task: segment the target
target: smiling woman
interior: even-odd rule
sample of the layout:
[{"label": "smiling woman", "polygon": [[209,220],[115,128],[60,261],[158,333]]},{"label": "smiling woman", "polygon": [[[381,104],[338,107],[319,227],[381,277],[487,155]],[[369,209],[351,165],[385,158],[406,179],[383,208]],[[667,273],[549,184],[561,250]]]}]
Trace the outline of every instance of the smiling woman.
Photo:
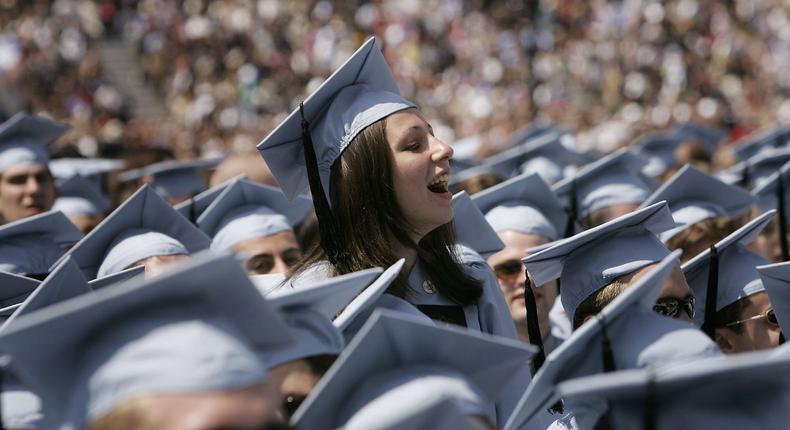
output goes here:
[{"label": "smiling woman", "polygon": [[[434,136],[432,128],[415,104],[403,98],[375,39],[370,39],[281,124],[257,146],[287,197],[294,198],[309,187],[319,224],[320,244],[307,251],[305,258],[289,272],[288,284],[298,288],[317,280],[373,267],[388,267],[403,257],[406,261],[403,270],[386,292],[401,298],[432,319],[514,339],[518,337],[495,276],[481,256],[457,243],[453,221],[452,195],[449,190],[451,147]],[[511,376],[512,382],[497,403],[497,418],[502,424],[530,379],[528,372]]]}]

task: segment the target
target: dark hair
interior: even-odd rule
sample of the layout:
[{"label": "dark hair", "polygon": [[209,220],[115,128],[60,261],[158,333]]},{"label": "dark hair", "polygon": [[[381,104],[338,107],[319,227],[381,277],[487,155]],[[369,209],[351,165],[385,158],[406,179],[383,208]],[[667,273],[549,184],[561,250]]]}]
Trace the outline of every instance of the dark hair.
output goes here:
[{"label": "dark hair", "polygon": [[[442,295],[456,303],[464,305],[474,303],[482,293],[481,282],[466,274],[454,251],[455,234],[452,222],[438,227],[425,236],[415,245],[410,234],[413,230],[397,203],[393,186],[392,153],[385,134],[386,118],[367,127],[351,142],[331,168],[330,181],[331,208],[338,232],[341,237],[337,238],[344,246],[337,264],[331,268],[332,275],[339,275],[374,267],[386,267],[396,262],[400,257],[393,252],[393,240],[404,246],[414,248],[428,278]],[[290,271],[289,278],[299,274],[315,264],[327,260],[326,253],[320,246],[316,245],[309,249],[304,259]],[[389,287],[388,292],[402,298],[407,298],[408,292],[407,274],[402,273]]]},{"label": "dark hair", "polygon": [[682,260],[686,261],[692,258],[698,253],[707,249],[732,233],[739,227],[740,222],[725,216],[706,219],[695,223],[678,233],[667,241],[666,245],[669,250],[673,251],[679,249],[683,250]]},{"label": "dark hair", "polygon": [[751,298],[748,296],[726,306],[717,312],[714,317],[714,328],[724,328],[733,331],[734,333],[739,334],[743,332],[744,328],[743,324],[739,324],[727,327],[725,327],[726,325],[740,320],[741,319],[745,309],[751,304]]},{"label": "dark hair", "polygon": [[323,355],[309,356],[304,359],[310,369],[312,373],[320,378],[324,375],[336,360],[338,356],[331,354],[321,354]]}]

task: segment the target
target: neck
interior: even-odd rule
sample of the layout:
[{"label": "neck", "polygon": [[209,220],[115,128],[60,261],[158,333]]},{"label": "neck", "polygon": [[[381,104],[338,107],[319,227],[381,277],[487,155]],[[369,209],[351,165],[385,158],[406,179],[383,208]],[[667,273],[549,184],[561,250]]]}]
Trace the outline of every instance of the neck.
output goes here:
[{"label": "neck", "polygon": [[397,241],[393,241],[394,247],[395,255],[406,260],[402,272],[406,274],[410,273],[417,259],[417,251],[415,248],[401,244]]}]

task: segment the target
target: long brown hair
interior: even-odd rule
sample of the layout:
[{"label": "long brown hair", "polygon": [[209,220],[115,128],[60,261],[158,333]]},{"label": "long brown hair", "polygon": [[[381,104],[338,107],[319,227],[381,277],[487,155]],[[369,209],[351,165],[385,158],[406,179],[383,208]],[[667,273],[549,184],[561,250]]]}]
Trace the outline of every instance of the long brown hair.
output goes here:
[{"label": "long brown hair", "polygon": [[[393,239],[404,246],[414,248],[428,278],[443,296],[461,305],[474,303],[482,293],[481,282],[466,274],[454,252],[455,234],[452,222],[439,227],[425,236],[416,245],[411,239],[412,229],[397,203],[392,180],[392,168],[393,158],[385,134],[386,118],[369,126],[356,137],[332,167],[330,177],[330,190],[331,208],[344,249],[336,265],[332,267],[332,275],[344,274],[373,267],[386,267],[396,262],[400,257],[393,252]],[[325,251],[317,243],[309,250],[304,258],[290,271],[289,278],[297,275],[316,263],[327,260]],[[390,287],[388,292],[402,298],[408,298],[408,283],[405,275],[401,274]]]}]

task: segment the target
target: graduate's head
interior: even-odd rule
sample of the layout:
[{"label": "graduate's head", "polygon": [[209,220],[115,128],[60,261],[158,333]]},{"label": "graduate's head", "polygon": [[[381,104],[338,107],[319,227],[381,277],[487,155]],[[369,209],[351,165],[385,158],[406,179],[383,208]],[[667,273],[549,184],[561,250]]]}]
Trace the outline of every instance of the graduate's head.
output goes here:
[{"label": "graduate's head", "polygon": [[225,252],[230,251],[244,258],[244,266],[249,274],[285,273],[302,258],[302,253],[294,232],[293,227],[302,222],[311,211],[312,205],[310,200],[301,196],[292,201],[288,201],[277,188],[255,183],[247,179],[235,179],[229,183],[197,218],[195,225],[212,238],[211,248],[216,252]]},{"label": "graduate's head", "polygon": [[[479,284],[464,274],[451,248],[454,243],[452,224],[453,213],[448,185],[452,149],[433,135],[432,128],[413,103],[403,98],[375,39],[370,39],[258,146],[286,196],[292,199],[309,187],[319,222],[321,248],[307,260],[328,259],[338,273],[346,273],[368,267],[390,265],[405,251],[429,262],[428,274],[442,294],[462,303],[468,303],[480,295]],[[404,282],[396,282],[393,292],[405,294]],[[445,285],[453,285],[452,291],[442,291]]]},{"label": "graduate's head", "polygon": [[57,192],[53,178],[47,164],[49,160],[46,146],[54,141],[67,130],[68,126],[40,117],[20,113],[0,125],[0,214],[4,222],[11,222],[50,210],[55,200]]},{"label": "graduate's head", "polygon": [[[15,373],[24,384],[41,397],[44,414],[42,428],[141,429],[177,428],[204,429],[229,428],[258,428],[279,419],[277,399],[267,384],[267,363],[261,358],[270,351],[287,347],[294,339],[282,317],[263,298],[232,256],[214,257],[205,254],[177,271],[149,281],[138,277],[110,288],[85,293],[18,318],[2,330],[3,352],[13,356]],[[69,371],[53,373],[53,359]],[[43,339],[42,332],[53,336],[45,345],[31,339]],[[221,284],[234,288],[215,288]]]},{"label": "graduate's head", "polygon": [[773,306],[766,292],[762,291],[740,299],[716,312],[715,323],[715,340],[724,353],[729,354],[773,348],[779,345],[779,338],[781,331]]}]

